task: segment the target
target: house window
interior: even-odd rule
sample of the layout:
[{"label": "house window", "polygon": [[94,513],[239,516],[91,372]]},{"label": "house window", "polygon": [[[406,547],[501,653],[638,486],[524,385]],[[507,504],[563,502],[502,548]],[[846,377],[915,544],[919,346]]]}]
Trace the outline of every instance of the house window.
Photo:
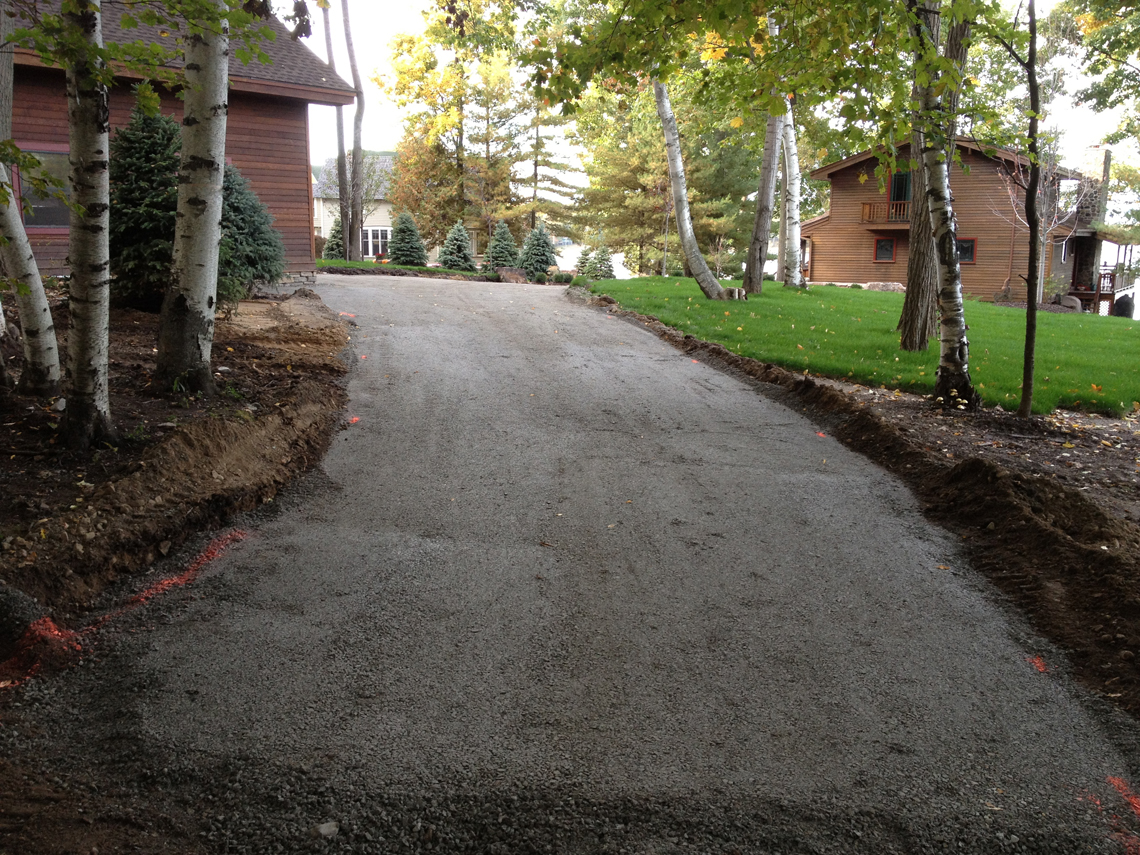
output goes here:
[{"label": "house window", "polygon": [[874,261],[890,263],[895,261],[895,246],[896,242],[894,238],[876,238],[874,248]]},{"label": "house window", "polygon": [[[70,212],[65,202],[50,193],[41,194],[28,182],[19,182],[19,192],[22,200],[26,203],[30,203],[30,209],[23,213],[24,225],[29,228],[65,228],[69,226]],[[40,161],[51,186],[69,196],[69,163],[67,154],[58,152],[32,152]]]},{"label": "house window", "polygon": [[362,232],[362,258],[368,258],[387,254],[390,230],[386,228],[364,228]]},{"label": "house window", "polygon": [[976,239],[970,239],[958,238],[957,243],[959,259],[959,264],[976,264]]}]

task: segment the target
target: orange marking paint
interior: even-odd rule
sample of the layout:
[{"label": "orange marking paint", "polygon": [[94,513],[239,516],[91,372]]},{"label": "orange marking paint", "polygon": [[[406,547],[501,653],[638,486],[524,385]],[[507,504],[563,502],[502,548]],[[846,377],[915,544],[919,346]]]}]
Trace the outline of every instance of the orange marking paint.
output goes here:
[{"label": "orange marking paint", "polygon": [[345,316],[353,318],[357,317],[356,316],[355,314],[344,312],[338,312],[339,316]]},{"label": "orange marking paint", "polygon": [[360,417],[358,417],[354,416],[349,420],[350,424],[355,424],[360,421]]},{"label": "orange marking paint", "polygon": [[1040,655],[1030,657],[1026,657],[1026,661],[1034,667],[1039,673],[1048,673],[1050,669],[1044,660]]},{"label": "orange marking paint", "polygon": [[821,432],[817,432],[817,435],[820,437],[826,438],[827,435],[825,433]]},{"label": "orange marking paint", "polygon": [[1135,815],[1140,819],[1140,796],[1133,792],[1127,783],[1123,778],[1115,776],[1109,776],[1106,779],[1109,784],[1114,787],[1129,805]]},{"label": "orange marking paint", "polygon": [[367,359],[367,355],[363,355],[360,357],[362,361]]},{"label": "orange marking paint", "polygon": [[237,530],[214,539],[182,573],[158,582],[131,598],[123,608],[100,617],[82,630],[74,631],[59,628],[50,617],[45,616],[32,623],[18,642],[15,655],[0,665],[0,689],[16,687],[33,678],[46,664],[64,667],[73,663],[83,651],[82,637],[100,628],[109,622],[173,588],[185,585],[193,581],[207,564],[215,559],[232,544],[246,538],[246,532]]}]

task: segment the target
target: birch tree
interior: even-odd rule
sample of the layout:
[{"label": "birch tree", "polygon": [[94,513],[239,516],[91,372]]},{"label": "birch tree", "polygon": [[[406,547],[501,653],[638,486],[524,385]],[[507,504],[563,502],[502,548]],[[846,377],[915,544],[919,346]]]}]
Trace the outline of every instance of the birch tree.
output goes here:
[{"label": "birch tree", "polygon": [[356,58],[350,20],[348,0],[342,0],[342,10],[345,38],[356,101],[353,128],[353,145],[350,169],[350,191],[349,216],[344,231],[346,248],[350,260],[359,261],[361,257],[361,239],[363,224],[363,164],[362,125],[365,108],[365,101],[362,80]]},{"label": "birch tree", "polygon": [[785,169],[785,192],[784,196],[785,226],[784,260],[785,268],[781,271],[785,287],[802,288],[806,287],[803,276],[801,259],[800,198],[801,176],[800,171],[792,101],[789,99],[788,112],[784,122],[782,138]]},{"label": "birch tree", "polygon": [[673,199],[680,240],[686,261],[702,292],[710,299],[725,299],[727,294],[713,275],[700,251],[693,228],[677,127],[665,84],[655,79],[653,85],[658,112],[663,128]]},{"label": "birch tree", "polygon": [[214,388],[211,361],[216,301],[218,256],[221,237],[222,192],[225,160],[229,48],[229,26],[225,16],[225,0],[213,0],[219,15],[214,26],[192,26],[185,43],[186,79],[179,185],[172,267],[173,281],[162,305],[156,374],[160,386],[170,389],[177,385],[189,391],[211,394]]},{"label": "birch tree", "polygon": [[111,419],[108,382],[110,261],[109,256],[109,96],[103,73],[101,0],[75,0],[64,8],[63,20],[76,36],[76,49],[65,69],[68,109],[71,203],[68,248],[71,277],[69,283],[69,305],[71,322],[68,337],[66,384],[67,407],[62,429],[70,447],[84,451],[98,440],[116,436]]},{"label": "birch tree", "polygon": [[941,12],[937,4],[919,5],[917,0],[907,0],[915,61],[917,66],[915,91],[923,135],[920,161],[927,187],[927,205],[934,237],[939,271],[940,352],[935,385],[935,400],[947,407],[975,408],[980,400],[969,375],[969,346],[963,306],[961,276],[957,242],[957,224],[950,192],[947,153],[948,138],[944,121],[942,95],[948,83],[938,69],[937,42],[932,38]]},{"label": "birch tree", "polygon": [[[20,317],[24,361],[17,390],[21,394],[43,397],[55,395],[60,390],[61,375],[56,334],[47,298],[34,256],[29,243],[8,167],[0,163],[0,262],[11,286]],[[13,27],[13,18],[9,15],[11,0],[4,0],[0,5],[0,140],[10,140],[12,136],[12,112],[14,47],[9,40]],[[0,333],[4,328],[3,315],[0,311]]]},{"label": "birch tree", "polygon": [[767,259],[772,223],[780,153],[783,146],[783,126],[785,119],[783,115],[770,113],[766,122],[764,147],[757,193],[757,203],[753,230],[747,256],[743,285],[745,293],[758,294],[762,291],[763,269]]},{"label": "birch tree", "polygon": [[[340,219],[342,224],[349,222],[349,196],[343,112],[343,105],[337,104],[335,108],[337,137],[337,155],[335,162]],[[324,1],[321,6],[323,19],[326,49],[330,70],[335,71],[335,63],[330,16],[330,4]],[[346,249],[345,260],[347,260],[347,243],[342,241]]]}]

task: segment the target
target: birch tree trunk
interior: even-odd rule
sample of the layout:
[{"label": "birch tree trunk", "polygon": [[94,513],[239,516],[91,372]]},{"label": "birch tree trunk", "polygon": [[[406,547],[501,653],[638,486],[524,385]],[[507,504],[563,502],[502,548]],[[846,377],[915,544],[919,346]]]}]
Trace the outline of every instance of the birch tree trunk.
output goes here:
[{"label": "birch tree trunk", "polygon": [[[9,173],[4,165],[0,164],[0,185],[5,195],[0,201],[0,237],[7,239],[0,247],[0,266],[11,285],[20,316],[24,362],[17,391],[27,395],[46,397],[59,394],[61,374],[57,340],[46,294],[27,236]],[[7,43],[14,21],[6,14],[11,6],[10,0],[0,0],[0,140],[12,139],[12,112],[14,47]],[[0,312],[0,332],[6,326]],[[8,373],[0,369],[6,379]]]},{"label": "birch tree trunk", "polygon": [[187,390],[209,395],[214,389],[211,360],[216,304],[217,274],[220,242],[227,111],[229,40],[225,0],[213,0],[219,14],[218,31],[206,30],[188,35],[185,48],[186,78],[175,235],[172,264],[173,281],[163,301],[158,345],[157,376],[160,388],[173,389],[176,384]]},{"label": "birch tree trunk", "polygon": [[947,140],[945,129],[937,123],[943,109],[938,93],[940,76],[930,60],[937,52],[931,38],[933,19],[939,16],[938,8],[919,7],[916,0],[908,0],[908,11],[912,17],[911,29],[915,42],[915,61],[920,70],[916,75],[916,91],[924,139],[921,160],[927,187],[927,203],[936,249],[939,271],[940,358],[936,376],[935,397],[945,407],[977,407],[979,399],[969,376],[969,349],[963,307],[961,277],[956,234],[957,226],[949,184],[948,164],[946,160]]},{"label": "birch tree trunk", "polygon": [[783,115],[770,115],[767,120],[763,155],[758,188],[756,216],[747,256],[743,287],[746,293],[762,293],[763,269],[766,262],[771,232],[780,151],[783,143]]},{"label": "birch tree trunk", "polygon": [[0,163],[0,181],[8,195],[8,202],[0,202],[0,235],[8,241],[0,247],[5,274],[11,283],[16,303],[19,309],[23,343],[24,364],[17,390],[22,394],[46,397],[58,394],[60,387],[60,366],[57,341],[49,305],[35,259],[22,221],[20,209],[6,168]]},{"label": "birch tree trunk", "polygon": [[115,437],[110,415],[108,380],[109,326],[109,99],[107,87],[96,78],[102,69],[101,9],[99,0],[76,0],[74,10],[63,13],[64,25],[73,29],[86,49],[78,49],[65,68],[68,110],[71,201],[78,207],[70,212],[68,258],[71,275],[69,286],[70,327],[68,337],[66,392],[67,403],[63,429],[69,447],[83,452],[100,439]]},{"label": "birch tree trunk", "polygon": [[680,240],[685,257],[703,293],[710,299],[725,299],[725,292],[711,272],[700,251],[693,228],[687,198],[687,190],[681,153],[678,130],[665,85],[654,79],[653,84],[658,112],[663,128],[674,204]]},{"label": "birch tree trunk", "polygon": [[785,197],[786,225],[783,278],[785,287],[805,288],[801,259],[800,198],[801,178],[798,161],[798,153],[792,102],[789,101],[788,112],[783,124],[783,144],[786,180],[785,185]]},{"label": "birch tree trunk", "polygon": [[355,93],[355,108],[353,134],[353,148],[351,162],[351,184],[349,221],[351,229],[344,231],[346,245],[350,260],[361,261],[361,247],[363,223],[363,171],[362,124],[365,108],[364,91],[355,54],[350,21],[348,0],[342,0],[345,35],[350,67]]},{"label": "birch tree trunk", "polygon": [[[925,171],[922,167],[911,170],[910,232],[908,266],[903,307],[898,327],[901,334],[900,346],[903,351],[924,351],[928,349],[929,339],[935,335],[937,327],[938,287],[938,265],[927,199]],[[923,136],[916,124],[911,139],[911,154],[917,166],[924,145]]]},{"label": "birch tree trunk", "polygon": [[[349,200],[350,196],[347,169],[343,115],[343,106],[338,104],[335,108],[336,114],[337,146],[337,169],[339,212],[342,229],[342,246],[344,250],[344,260],[348,260],[348,250],[349,242],[343,239],[344,230],[350,218]],[[328,63],[331,70],[335,71],[335,64],[331,28],[330,7],[326,4],[322,8]]]}]

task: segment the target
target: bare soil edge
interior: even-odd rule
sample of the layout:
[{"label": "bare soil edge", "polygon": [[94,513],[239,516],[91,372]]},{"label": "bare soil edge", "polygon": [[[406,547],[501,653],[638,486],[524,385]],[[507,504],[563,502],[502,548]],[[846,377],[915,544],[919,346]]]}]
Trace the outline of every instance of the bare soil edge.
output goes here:
[{"label": "bare soil edge", "polygon": [[1136,523],[1108,515],[1081,492],[1047,478],[1018,473],[976,456],[952,463],[918,444],[845,392],[774,365],[733,354],[721,345],[696,339],[647,316],[619,309],[611,297],[590,297],[588,303],[642,325],[678,349],[726,370],[779,388],[782,398],[798,407],[848,447],[860,453],[901,479],[921,501],[926,518],[962,538],[975,569],[985,575],[1026,617],[1034,630],[1066,651],[1074,678],[1094,693],[1105,698],[1135,718],[1140,718],[1140,532]]}]

